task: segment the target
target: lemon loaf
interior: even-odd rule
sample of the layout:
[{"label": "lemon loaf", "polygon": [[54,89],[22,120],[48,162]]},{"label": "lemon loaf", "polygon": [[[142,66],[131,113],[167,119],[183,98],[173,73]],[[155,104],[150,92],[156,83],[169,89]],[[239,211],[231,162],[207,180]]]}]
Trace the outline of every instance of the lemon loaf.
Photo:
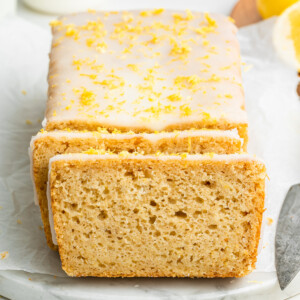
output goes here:
[{"label": "lemon loaf", "polygon": [[116,128],[125,132],[131,130],[138,132],[168,131],[205,128],[226,130],[236,128],[247,145],[247,119],[244,107],[244,95],[240,71],[240,55],[235,26],[228,17],[212,14],[187,11],[166,11],[160,9],[146,11],[100,12],[93,11],[66,16],[52,22],[53,42],[50,56],[48,101],[44,123],[45,130],[63,129],[68,128],[72,130],[95,130],[99,127],[104,127],[111,131]]},{"label": "lemon loaf", "polygon": [[213,152],[219,154],[230,154],[242,151],[242,141],[239,137],[236,130],[231,131],[209,130],[187,130],[189,131],[152,133],[136,134],[132,132],[126,133],[119,133],[79,132],[55,131],[40,133],[31,139],[30,152],[32,166],[33,184],[35,188],[36,204],[39,204],[45,232],[48,244],[52,249],[56,249],[51,237],[48,213],[48,207],[46,195],[46,187],[48,175],[48,166],[50,158],[58,154],[87,151],[91,148],[99,150],[106,150],[118,153],[122,151],[135,152],[141,152],[147,154],[153,154],[158,152],[171,153],[202,153]]},{"label": "lemon loaf", "polygon": [[126,154],[110,155],[67,154],[53,157],[50,162],[48,194],[52,208],[55,233],[63,269],[71,276],[128,277],[135,276],[152,277],[241,277],[252,271],[255,266],[262,217],[264,206],[265,166],[261,161],[247,154],[221,155],[163,155],[159,156]]}]

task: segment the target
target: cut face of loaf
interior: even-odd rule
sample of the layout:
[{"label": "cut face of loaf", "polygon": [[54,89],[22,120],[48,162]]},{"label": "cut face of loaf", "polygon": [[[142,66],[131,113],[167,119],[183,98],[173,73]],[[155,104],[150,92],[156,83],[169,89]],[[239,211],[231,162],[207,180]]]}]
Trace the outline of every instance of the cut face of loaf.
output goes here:
[{"label": "cut face of loaf", "polygon": [[204,153],[211,152],[219,154],[230,154],[240,152],[242,145],[242,141],[236,132],[228,131],[200,130],[167,133],[147,134],[101,134],[97,132],[75,132],[57,131],[44,133],[40,133],[32,139],[31,144],[32,170],[33,179],[36,193],[36,202],[39,204],[47,242],[50,247],[55,250],[57,246],[53,244],[51,236],[48,213],[48,208],[46,192],[46,188],[48,177],[48,166],[50,158],[58,154],[71,153],[79,153],[92,148],[100,150],[109,150],[115,153],[123,151],[133,152],[138,151],[148,154],[155,154],[156,152],[173,153],[181,153],[185,152],[194,153]]},{"label": "cut face of loaf", "polygon": [[240,68],[240,54],[235,25],[226,17],[221,15],[187,11],[170,11],[160,9],[151,11],[96,12],[73,14],[52,22],[53,42],[50,56],[49,75],[49,87],[45,126],[48,131],[57,129],[86,130],[95,130],[99,127],[104,127],[111,131],[115,128],[125,131],[145,132],[183,130],[192,128],[230,130],[236,128],[247,145],[247,119],[244,104],[244,96]]},{"label": "cut face of loaf", "polygon": [[132,277],[241,277],[252,271],[255,266],[262,216],[264,207],[265,167],[263,163],[248,155],[216,155],[212,157],[199,155],[165,156],[134,156],[69,154],[56,156],[50,162],[49,189],[54,220],[54,226],[63,269],[69,276]]}]

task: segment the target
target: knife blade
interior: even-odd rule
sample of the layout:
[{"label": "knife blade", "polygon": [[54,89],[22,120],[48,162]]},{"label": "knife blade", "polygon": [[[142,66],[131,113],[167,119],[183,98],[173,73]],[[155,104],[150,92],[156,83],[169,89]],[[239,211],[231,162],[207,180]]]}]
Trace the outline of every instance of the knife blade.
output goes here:
[{"label": "knife blade", "polygon": [[283,291],[294,278],[300,270],[300,184],[296,184],[291,187],[288,192],[280,212],[279,219],[277,224],[275,242],[275,262],[278,279],[280,287]]}]

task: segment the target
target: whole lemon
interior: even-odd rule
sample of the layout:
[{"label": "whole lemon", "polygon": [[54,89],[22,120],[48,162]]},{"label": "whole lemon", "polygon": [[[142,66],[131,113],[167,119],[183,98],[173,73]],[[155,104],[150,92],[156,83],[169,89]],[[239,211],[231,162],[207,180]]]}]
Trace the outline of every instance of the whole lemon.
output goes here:
[{"label": "whole lemon", "polygon": [[300,0],[256,0],[257,2],[257,7],[260,14],[264,19],[267,18],[277,15],[279,15],[287,8],[293,4],[299,1]]}]

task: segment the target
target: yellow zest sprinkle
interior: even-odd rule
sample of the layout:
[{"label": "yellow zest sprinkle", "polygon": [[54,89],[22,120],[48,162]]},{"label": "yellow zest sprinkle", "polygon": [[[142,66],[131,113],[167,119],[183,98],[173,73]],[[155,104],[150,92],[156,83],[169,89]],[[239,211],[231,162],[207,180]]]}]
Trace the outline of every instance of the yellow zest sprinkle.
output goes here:
[{"label": "yellow zest sprinkle", "polygon": [[227,70],[231,68],[230,64],[229,66],[225,66],[220,68],[220,70]]},{"label": "yellow zest sprinkle", "polygon": [[98,155],[99,154],[99,150],[97,150],[93,148],[89,148],[88,150],[82,152],[82,153],[92,155]]},{"label": "yellow zest sprinkle", "polygon": [[7,251],[0,253],[1,259],[5,259],[8,255],[8,251]]},{"label": "yellow zest sprinkle", "polygon": [[79,32],[75,27],[75,25],[71,24],[70,24],[66,26],[66,31],[65,35],[69,37],[74,37],[74,38],[76,41],[79,37]]},{"label": "yellow zest sprinkle", "polygon": [[96,12],[96,10],[92,9],[88,9],[88,13],[95,14]]},{"label": "yellow zest sprinkle", "polygon": [[206,22],[207,20],[208,26],[202,26],[198,28],[195,29],[195,32],[203,36],[204,37],[206,37],[207,34],[212,33],[216,33],[216,29],[218,26],[216,21],[212,18],[210,16],[208,13],[205,13],[204,15]]},{"label": "yellow zest sprinkle", "polygon": [[189,76],[177,76],[174,81],[174,84],[178,86],[178,87],[185,88],[194,88],[198,83],[203,82],[203,79],[196,75],[193,75]]},{"label": "yellow zest sprinkle", "polygon": [[174,13],[173,16],[174,21],[176,24],[183,21],[188,21],[193,19],[194,17],[194,16],[191,12],[190,10],[186,10],[186,16],[182,15],[183,14]]},{"label": "yellow zest sprinkle", "polygon": [[186,18],[187,20],[191,20],[194,19],[194,16],[191,11],[187,9],[186,12],[186,16],[187,14]]},{"label": "yellow zest sprinkle", "polygon": [[209,13],[205,13],[204,16],[207,21],[209,26],[213,27],[217,27],[217,24],[215,20],[211,17]]},{"label": "yellow zest sprinkle", "polygon": [[52,115],[55,117],[57,115],[56,110],[54,110]]},{"label": "yellow zest sprinkle", "polygon": [[171,105],[166,105],[168,106],[164,106],[164,112],[166,113],[170,113],[176,109],[176,107]]},{"label": "yellow zest sprinkle", "polygon": [[229,22],[234,23],[235,23],[235,21],[232,17],[228,16],[227,19]]},{"label": "yellow zest sprinkle", "polygon": [[138,71],[138,67],[137,64],[128,64],[127,67],[131,70],[137,72]]},{"label": "yellow zest sprinkle", "polygon": [[273,219],[268,217],[267,218],[267,223],[269,226],[272,225],[273,221]]},{"label": "yellow zest sprinkle", "polygon": [[123,133],[119,130],[115,128],[114,128],[112,132],[114,134],[120,134]]},{"label": "yellow zest sprinkle", "polygon": [[71,109],[71,105],[69,105],[65,107],[66,110],[70,110]]},{"label": "yellow zest sprinkle", "polygon": [[204,118],[205,119],[209,119],[210,118],[210,114],[206,112],[202,112],[202,114]]},{"label": "yellow zest sprinkle", "polygon": [[145,17],[152,15],[151,14],[151,12],[149,11],[141,11],[140,14],[140,16]]},{"label": "yellow zest sprinkle", "polygon": [[89,39],[86,39],[86,44],[89,48],[90,47],[94,44],[95,40],[91,38],[87,38]]},{"label": "yellow zest sprinkle", "polygon": [[215,153],[211,152],[207,152],[209,153],[205,153],[202,155],[209,157],[209,158],[213,158],[215,155]]},{"label": "yellow zest sprinkle", "polygon": [[160,9],[155,9],[151,12],[155,15],[158,15],[164,12],[164,9],[162,8],[158,8]]},{"label": "yellow zest sprinkle", "polygon": [[83,88],[83,91],[80,97],[80,103],[85,106],[91,105],[95,100],[96,95],[91,91],[86,90],[86,88]]},{"label": "yellow zest sprinkle", "polygon": [[232,99],[234,97],[230,94],[225,94],[224,96],[227,98]]},{"label": "yellow zest sprinkle", "polygon": [[180,101],[182,99],[182,95],[181,97],[180,93],[175,93],[177,94],[172,94],[167,97],[167,99],[173,102]]},{"label": "yellow zest sprinkle", "polygon": [[210,56],[208,55],[206,55],[202,57],[199,57],[199,59],[209,59]]},{"label": "yellow zest sprinkle", "polygon": [[84,76],[88,77],[93,80],[94,80],[98,77],[97,76],[96,74],[80,74],[80,76]]},{"label": "yellow zest sprinkle", "polygon": [[186,104],[180,106],[181,116],[188,116],[192,114],[192,109]]},{"label": "yellow zest sprinkle", "polygon": [[209,81],[216,81],[216,82],[221,80],[222,79],[214,74],[212,74],[212,75],[209,79]]},{"label": "yellow zest sprinkle", "polygon": [[107,44],[104,42],[99,42],[101,43],[97,43],[96,50],[101,53],[104,53],[105,52],[107,48]]},{"label": "yellow zest sprinkle", "polygon": [[182,58],[186,58],[189,53],[191,52],[191,48],[187,43],[187,41],[182,41],[178,43],[178,42],[173,39],[171,39],[171,43],[173,47],[172,48],[170,52],[170,55],[175,56],[177,56],[182,59]]},{"label": "yellow zest sprinkle", "polygon": [[159,151],[158,150],[155,154],[155,156],[161,156],[163,154]]},{"label": "yellow zest sprinkle", "polygon": [[62,24],[62,22],[58,20],[54,20],[50,21],[49,25],[52,27],[61,26]]},{"label": "yellow zest sprinkle", "polygon": [[107,129],[105,128],[97,127],[97,132],[104,134],[108,134],[109,133]]},{"label": "yellow zest sprinkle", "polygon": [[40,133],[45,134],[43,133],[47,133],[47,131],[42,128],[40,131]]},{"label": "yellow zest sprinkle", "polygon": [[188,157],[188,153],[183,153],[181,155],[180,153],[180,157],[183,159],[186,159]]},{"label": "yellow zest sprinkle", "polygon": [[150,10],[146,11],[142,11],[140,12],[140,16],[145,17],[147,17],[153,15],[158,15],[164,12],[164,9],[162,8],[158,8],[160,9],[155,9],[151,11]]},{"label": "yellow zest sprinkle", "polygon": [[121,157],[125,157],[129,156],[129,152],[127,151],[121,151],[118,155]]}]

